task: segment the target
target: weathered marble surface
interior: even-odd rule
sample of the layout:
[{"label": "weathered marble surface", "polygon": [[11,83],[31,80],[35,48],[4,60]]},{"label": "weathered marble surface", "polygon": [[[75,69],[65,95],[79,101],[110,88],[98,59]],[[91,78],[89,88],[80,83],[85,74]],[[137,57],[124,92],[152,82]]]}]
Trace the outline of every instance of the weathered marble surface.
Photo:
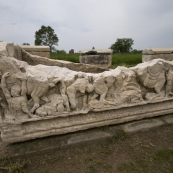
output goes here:
[{"label": "weathered marble surface", "polygon": [[41,65],[43,64],[32,66],[25,62],[6,55],[0,55],[0,128],[2,140],[8,142],[17,142],[46,136],[66,133],[105,125],[114,124],[140,119],[173,113],[173,62],[160,59],[156,59],[152,61],[139,64],[131,68],[121,67],[100,73],[86,73],[78,71],[74,71],[63,67]]}]

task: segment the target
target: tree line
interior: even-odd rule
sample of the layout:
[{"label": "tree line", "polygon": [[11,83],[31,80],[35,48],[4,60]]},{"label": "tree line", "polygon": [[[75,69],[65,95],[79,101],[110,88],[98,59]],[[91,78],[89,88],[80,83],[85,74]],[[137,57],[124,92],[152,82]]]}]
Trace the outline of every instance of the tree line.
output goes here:
[{"label": "tree line", "polygon": [[[39,30],[35,32],[35,45],[42,45],[49,46],[52,53],[53,52],[58,52],[54,46],[56,45],[58,46],[59,39],[58,38],[56,34],[53,29],[49,26],[45,27],[47,26],[42,25],[40,29]],[[113,50],[113,53],[128,53],[132,51],[132,45],[134,44],[134,40],[131,38],[117,38],[115,43],[112,44],[109,48]],[[23,45],[29,45],[29,43],[23,43]],[[134,53],[139,52],[136,50],[134,50]]]}]

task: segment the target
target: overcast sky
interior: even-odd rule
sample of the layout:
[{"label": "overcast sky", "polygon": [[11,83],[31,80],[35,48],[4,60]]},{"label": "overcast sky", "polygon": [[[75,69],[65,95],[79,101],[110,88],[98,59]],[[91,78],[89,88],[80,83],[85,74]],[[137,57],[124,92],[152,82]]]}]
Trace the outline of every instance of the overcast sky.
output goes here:
[{"label": "overcast sky", "polygon": [[63,49],[67,51],[73,49],[77,52],[83,49],[91,49],[93,46],[97,49],[108,48],[115,42],[117,38],[132,38],[134,41],[133,49],[142,50],[146,48],[173,47],[173,0],[27,0],[29,1],[21,0],[0,0],[0,40],[8,42],[14,42],[20,45],[26,42],[34,46],[34,39],[35,31],[39,30],[42,25],[49,26],[53,28],[59,39],[59,41],[57,49],[61,50]]}]

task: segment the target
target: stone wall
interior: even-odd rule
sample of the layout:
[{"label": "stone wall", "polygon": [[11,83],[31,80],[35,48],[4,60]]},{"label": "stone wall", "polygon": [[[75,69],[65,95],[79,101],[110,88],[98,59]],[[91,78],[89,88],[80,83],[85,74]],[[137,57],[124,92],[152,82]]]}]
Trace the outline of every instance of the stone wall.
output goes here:
[{"label": "stone wall", "polygon": [[8,56],[16,58],[16,59],[24,61],[31,65],[36,65],[41,64],[49,66],[54,66],[65,67],[72,70],[77,71],[87,72],[96,73],[102,72],[106,70],[105,68],[95,67],[97,66],[85,64],[79,63],[75,63],[67,61],[60,60],[56,60],[50,59],[43,57],[35,55],[33,55],[27,52],[18,45],[13,43],[0,42],[0,55],[9,57]]}]

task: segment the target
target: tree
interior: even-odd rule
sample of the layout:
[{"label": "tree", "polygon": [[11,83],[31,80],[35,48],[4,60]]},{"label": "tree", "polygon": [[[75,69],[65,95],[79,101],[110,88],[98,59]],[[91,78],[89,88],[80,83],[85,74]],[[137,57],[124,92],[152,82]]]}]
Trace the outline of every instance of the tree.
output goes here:
[{"label": "tree", "polygon": [[112,44],[110,48],[113,50],[113,53],[126,53],[131,51],[132,49],[132,45],[134,44],[134,40],[131,39],[133,38],[123,38],[119,39],[121,38],[117,38],[116,42],[113,44]]},{"label": "tree", "polygon": [[57,50],[57,54],[65,54],[63,55],[67,54],[65,50]]},{"label": "tree", "polygon": [[59,40],[57,36],[54,32],[54,30],[49,26],[47,27],[43,25],[42,25],[40,30],[39,28],[39,30],[35,32],[35,45],[44,45],[49,46],[51,51],[52,51],[53,47],[53,45],[58,45],[58,42]]},{"label": "tree", "polygon": [[24,43],[21,45],[31,45],[28,43]]}]

